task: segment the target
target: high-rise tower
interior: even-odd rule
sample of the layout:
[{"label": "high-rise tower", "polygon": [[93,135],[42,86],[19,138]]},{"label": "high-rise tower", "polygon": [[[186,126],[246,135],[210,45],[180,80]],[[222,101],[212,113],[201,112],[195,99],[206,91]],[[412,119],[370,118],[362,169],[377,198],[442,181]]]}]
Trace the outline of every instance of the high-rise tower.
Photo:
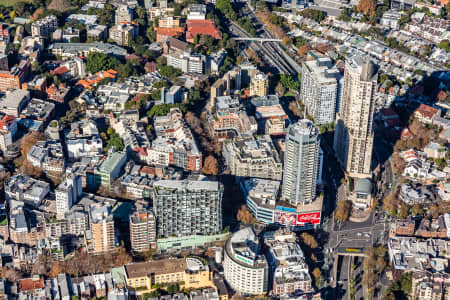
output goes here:
[{"label": "high-rise tower", "polygon": [[319,132],[312,122],[306,119],[303,119],[298,122],[289,126],[286,137],[285,144],[285,150],[282,193],[284,200],[292,205],[296,206],[300,204],[308,204],[315,200],[319,163],[319,153],[320,149]]},{"label": "high-rise tower", "polygon": [[363,178],[371,177],[370,169],[374,135],[373,130],[373,120],[375,104],[375,96],[377,81],[377,66],[365,56],[354,56],[346,60],[341,104],[340,111],[337,115],[337,125],[334,140],[334,147],[338,159],[348,175],[352,177]]}]

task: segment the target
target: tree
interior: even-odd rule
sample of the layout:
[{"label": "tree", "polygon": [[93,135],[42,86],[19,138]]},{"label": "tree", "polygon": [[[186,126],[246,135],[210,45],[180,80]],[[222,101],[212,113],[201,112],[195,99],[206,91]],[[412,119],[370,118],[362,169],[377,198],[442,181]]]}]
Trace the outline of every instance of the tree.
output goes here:
[{"label": "tree", "polygon": [[42,132],[32,132],[23,137],[20,146],[22,156],[26,156],[28,152],[34,144],[38,141],[46,140]]},{"label": "tree", "polygon": [[419,204],[415,204],[412,209],[412,214],[415,216],[419,215],[423,215],[424,212],[422,206]]},{"label": "tree", "polygon": [[117,68],[121,64],[117,59],[110,56],[106,54],[98,52],[93,52],[88,55],[87,60],[86,67],[86,71],[90,73],[95,73],[104,70],[113,69]]},{"label": "tree", "polygon": [[438,218],[440,214],[440,210],[438,205],[434,203],[433,203],[430,208],[429,213],[432,217],[432,218],[436,219]]},{"label": "tree", "polygon": [[376,261],[375,267],[378,272],[381,273],[386,267],[386,262],[384,258],[382,257],[378,257]]},{"label": "tree", "polygon": [[299,87],[299,82],[295,80],[292,76],[284,74],[281,74],[280,79],[281,84],[287,89],[296,90],[298,90],[300,86]]},{"label": "tree", "polygon": [[280,95],[280,97],[284,95],[285,91],[286,91],[282,84],[279,81],[278,84],[276,86],[275,90],[278,95],[279,97]]},{"label": "tree", "polygon": [[289,103],[289,107],[288,107],[289,109],[295,116],[300,117],[302,116],[302,114],[295,100]]},{"label": "tree", "polygon": [[312,274],[315,280],[316,284],[317,284],[317,283],[320,279],[322,276],[321,270],[317,267],[312,271]]},{"label": "tree", "polygon": [[237,220],[244,224],[255,224],[256,222],[256,220],[248,209],[245,205],[242,205],[238,211],[237,216]]},{"label": "tree", "polygon": [[400,206],[397,216],[398,218],[402,219],[406,218],[409,214],[409,207],[403,203]]},{"label": "tree", "polygon": [[373,1],[375,0],[360,0],[357,6],[357,11],[364,14],[365,15],[371,17],[375,15],[376,9],[376,3]]},{"label": "tree", "polygon": [[338,204],[335,216],[336,220],[343,221],[341,222],[347,221],[350,215],[352,207],[351,202],[347,200],[342,201],[338,202]]},{"label": "tree", "polygon": [[204,162],[202,171],[207,175],[217,175],[218,173],[218,162],[216,158],[214,156],[210,155],[208,156],[207,156]]},{"label": "tree", "polygon": [[60,263],[59,262],[55,262],[51,264],[50,269],[48,275],[51,278],[55,278],[58,274],[63,273],[64,273],[64,271]]},{"label": "tree", "polygon": [[308,247],[312,249],[316,249],[318,246],[318,244],[315,238],[311,234],[304,232],[301,234],[301,238],[304,244],[308,246]]}]

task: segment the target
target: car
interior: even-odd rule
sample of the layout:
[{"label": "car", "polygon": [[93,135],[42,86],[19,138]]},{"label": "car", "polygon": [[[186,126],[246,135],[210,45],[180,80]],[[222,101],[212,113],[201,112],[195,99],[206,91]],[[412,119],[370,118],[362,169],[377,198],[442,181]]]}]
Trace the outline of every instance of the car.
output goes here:
[{"label": "car", "polygon": [[362,236],[362,233],[358,232],[357,235],[358,237]]}]

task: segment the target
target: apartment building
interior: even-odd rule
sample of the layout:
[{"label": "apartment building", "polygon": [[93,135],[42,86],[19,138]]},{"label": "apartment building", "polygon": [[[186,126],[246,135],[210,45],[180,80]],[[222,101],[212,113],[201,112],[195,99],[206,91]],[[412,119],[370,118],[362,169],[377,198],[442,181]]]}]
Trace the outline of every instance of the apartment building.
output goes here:
[{"label": "apartment building", "polygon": [[236,139],[225,144],[223,148],[223,155],[226,161],[226,164],[231,174],[241,177],[252,177],[265,178],[275,180],[281,180],[282,176],[282,163],[270,136],[266,135],[255,138],[251,137],[239,139]]},{"label": "apartment building", "polygon": [[286,296],[294,294],[299,295],[309,293],[313,291],[311,277],[309,273],[309,269],[306,263],[304,254],[297,241],[295,233],[289,232],[284,229],[280,229],[274,232],[268,232],[264,234],[264,244],[268,247],[267,258],[272,273],[273,283],[273,290],[274,294],[280,297]]},{"label": "apartment building", "polygon": [[190,129],[185,123],[181,111],[174,107],[166,116],[160,116],[155,118],[154,122],[154,126],[157,138],[151,142],[151,146],[140,153],[140,158],[150,164],[168,166],[170,165],[192,171],[199,171],[202,167],[202,153],[200,152]]},{"label": "apartment building", "polygon": [[214,286],[212,273],[207,265],[197,258],[191,257],[185,258],[171,258],[156,260],[140,263],[135,263],[124,265],[126,283],[127,287],[135,290],[142,294],[152,291],[155,284],[162,285],[175,284],[179,284],[180,288],[189,289],[197,289]]},{"label": "apartment building", "polygon": [[250,86],[250,96],[264,96],[268,95],[269,89],[269,79],[267,75],[261,72],[259,72],[251,79]]},{"label": "apartment building", "polygon": [[222,201],[223,187],[221,183],[214,181],[173,180],[161,180],[154,183],[153,190],[153,210],[157,219],[157,229],[158,235],[163,237],[176,236],[185,236],[200,233],[204,235],[216,234],[222,230]]},{"label": "apartment building", "polygon": [[81,197],[82,193],[82,185],[81,176],[77,175],[72,175],[65,178],[61,184],[55,189],[56,207],[56,218],[60,220],[65,218],[66,214],[70,209],[75,202]]},{"label": "apartment building", "polygon": [[18,65],[13,67],[10,71],[0,71],[0,91],[4,92],[10,89],[23,89],[22,85],[27,79],[31,71],[31,64],[29,60],[21,60]]},{"label": "apartment building", "polygon": [[206,56],[197,53],[183,52],[177,52],[175,53],[166,54],[164,55],[167,59],[167,65],[168,65],[180,70],[185,73],[194,73],[205,74],[205,68]]},{"label": "apartment building", "polygon": [[180,18],[176,16],[163,16],[158,19],[158,27],[161,28],[176,28],[180,27]]},{"label": "apartment building", "polygon": [[129,218],[131,249],[136,252],[148,251],[149,250],[156,247],[156,220],[155,216],[152,211],[144,208],[136,210]]},{"label": "apartment building", "polygon": [[42,169],[42,171],[48,174],[56,173],[61,174],[65,171],[65,162],[61,143],[57,141],[38,141],[30,148],[26,156],[29,163],[35,167]]},{"label": "apartment building", "polygon": [[15,140],[16,135],[17,131],[17,119],[13,116],[7,115],[5,115],[1,118],[0,123],[0,150],[4,152],[5,153],[7,149],[8,146],[12,144]]},{"label": "apartment building", "polygon": [[119,23],[119,24],[114,25],[109,31],[109,38],[114,41],[118,44],[122,46],[129,46],[134,37],[137,35],[137,29],[134,25],[130,24]]},{"label": "apartment building", "polygon": [[346,60],[341,104],[340,111],[337,115],[337,121],[336,132],[334,138],[334,148],[338,159],[348,175],[352,177],[364,178],[371,177],[371,163],[374,133],[373,126],[373,119],[375,107],[375,96],[377,84],[378,72],[377,67],[369,58],[362,55],[354,55]]},{"label": "apartment building", "polygon": [[304,103],[308,114],[312,116],[316,124],[324,124],[334,122],[335,118],[335,114],[338,109],[339,87],[339,73],[338,69],[334,67],[330,58],[319,58],[315,60],[302,62],[302,76],[300,96]]},{"label": "apartment building", "polygon": [[114,180],[118,177],[123,166],[125,165],[127,157],[126,153],[122,152],[114,152],[109,154],[107,158],[103,160],[99,166],[94,170],[94,182],[91,182],[91,186],[95,187],[102,186],[109,188]]},{"label": "apartment building", "polygon": [[49,15],[39,20],[34,22],[31,26],[32,36],[36,36],[49,37],[51,33],[55,31],[58,26],[58,22],[57,17],[53,15]]},{"label": "apartment building", "polygon": [[248,208],[252,214],[258,221],[266,224],[270,224],[274,222],[274,211],[278,198],[280,185],[280,181],[270,180],[255,178],[249,178],[241,183],[241,189],[243,192],[246,202]]},{"label": "apartment building", "polygon": [[312,122],[306,119],[303,119],[298,122],[288,127],[285,144],[283,179],[283,188],[282,193],[283,199],[292,205],[296,206],[300,204],[307,204],[312,202],[316,196],[316,188],[318,175],[320,143],[318,129],[314,126]]},{"label": "apartment building", "polygon": [[89,216],[91,239],[88,237],[86,237],[88,251],[94,253],[101,253],[108,252],[116,250],[117,246],[114,226],[114,222],[112,214],[111,209],[108,205],[99,206],[95,205],[91,205],[89,212]]},{"label": "apartment building", "polygon": [[257,124],[255,118],[252,116],[248,116],[239,101],[239,97],[231,96],[222,96],[215,98],[214,112],[211,116],[209,124],[214,135],[220,138],[227,138],[239,136],[249,136],[257,132]]},{"label": "apartment building", "polygon": [[128,23],[132,22],[133,18],[133,10],[127,6],[125,5],[120,5],[115,11],[115,23],[118,24],[124,23]]},{"label": "apartment building", "polygon": [[255,233],[251,227],[247,227],[235,233],[226,241],[224,248],[224,257],[223,266],[225,279],[233,290],[242,295],[264,295],[268,290],[269,266],[265,257],[261,252],[259,240]]}]

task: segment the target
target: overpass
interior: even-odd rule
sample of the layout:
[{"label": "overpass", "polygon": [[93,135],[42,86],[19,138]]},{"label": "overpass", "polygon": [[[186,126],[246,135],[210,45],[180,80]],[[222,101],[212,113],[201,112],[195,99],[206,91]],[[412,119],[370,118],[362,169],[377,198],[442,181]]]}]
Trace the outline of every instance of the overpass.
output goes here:
[{"label": "overpass", "polygon": [[345,256],[350,257],[350,264],[352,261],[354,256],[355,257],[363,257],[363,258],[367,257],[362,248],[338,248],[336,253],[332,256],[334,256],[333,271],[333,277],[332,288],[336,288],[337,283],[338,263],[339,256]]}]

